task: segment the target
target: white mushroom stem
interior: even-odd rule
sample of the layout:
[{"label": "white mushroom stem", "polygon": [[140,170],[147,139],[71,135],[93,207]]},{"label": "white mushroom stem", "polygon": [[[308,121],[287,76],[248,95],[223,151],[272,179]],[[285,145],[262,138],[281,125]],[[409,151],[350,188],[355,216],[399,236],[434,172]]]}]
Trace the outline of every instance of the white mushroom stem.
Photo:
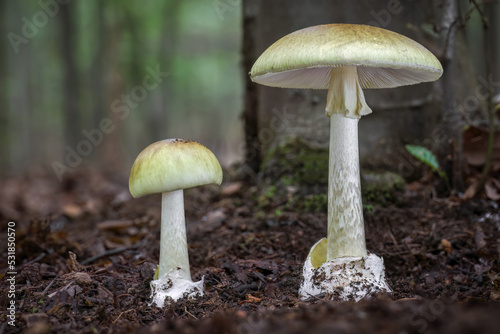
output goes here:
[{"label": "white mushroom stem", "polygon": [[326,115],[330,117],[329,183],[328,190],[328,216],[327,261],[343,257],[363,257],[367,255],[366,247],[361,193],[359,159],[358,142],[358,122],[360,117],[371,112],[365,101],[363,92],[358,80],[357,68],[353,66],[332,68],[326,111]]},{"label": "white mushroom stem", "polygon": [[161,222],[161,234],[160,251],[158,279],[160,279],[176,270],[177,270],[181,278],[191,281],[187,244],[184,208],[184,202],[183,189],[174,191],[162,193]]}]

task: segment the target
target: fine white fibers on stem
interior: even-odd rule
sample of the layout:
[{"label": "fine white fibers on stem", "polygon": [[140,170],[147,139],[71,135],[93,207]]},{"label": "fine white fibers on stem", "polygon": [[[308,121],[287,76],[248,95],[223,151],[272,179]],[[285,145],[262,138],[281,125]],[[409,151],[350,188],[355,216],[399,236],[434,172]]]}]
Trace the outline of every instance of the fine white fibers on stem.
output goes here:
[{"label": "fine white fibers on stem", "polygon": [[359,160],[358,143],[358,119],[349,118],[334,112],[330,117],[330,142],[329,165],[328,208],[328,234],[327,261],[342,257],[351,256],[362,257],[367,255],[366,248],[361,194]]},{"label": "fine white fibers on stem", "polygon": [[164,192],[162,196],[161,221],[161,233],[160,250],[158,279],[176,270],[182,279],[191,280],[188,253],[185,222],[184,209],[184,204],[183,189],[170,192]]}]

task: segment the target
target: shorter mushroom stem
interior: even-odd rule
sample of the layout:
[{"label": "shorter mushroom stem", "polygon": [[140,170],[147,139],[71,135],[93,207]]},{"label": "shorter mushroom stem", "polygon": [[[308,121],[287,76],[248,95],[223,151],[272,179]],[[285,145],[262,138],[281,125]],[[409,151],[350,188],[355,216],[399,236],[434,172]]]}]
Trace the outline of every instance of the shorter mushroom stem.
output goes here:
[{"label": "shorter mushroom stem", "polygon": [[162,193],[161,222],[161,237],[160,250],[158,279],[160,279],[164,276],[169,274],[175,270],[179,270],[180,277],[191,281],[187,244],[184,208],[184,201],[183,190],[177,190],[175,191]]},{"label": "shorter mushroom stem", "polygon": [[342,257],[351,256],[362,257],[367,255],[366,248],[361,194],[359,160],[358,143],[358,118],[348,118],[338,113],[333,113],[330,117],[330,128],[329,178],[328,195],[328,216],[327,261]]}]

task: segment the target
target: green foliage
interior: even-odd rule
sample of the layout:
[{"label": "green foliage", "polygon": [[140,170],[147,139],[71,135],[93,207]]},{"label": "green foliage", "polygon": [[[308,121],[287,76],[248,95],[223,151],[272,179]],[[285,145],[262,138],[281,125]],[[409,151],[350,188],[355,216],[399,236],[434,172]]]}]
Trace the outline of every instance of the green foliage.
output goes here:
[{"label": "green foliage", "polygon": [[441,170],[436,157],[431,151],[424,147],[416,145],[406,145],[405,147],[408,152],[414,157],[432,169],[432,171],[436,173],[446,182],[448,189],[451,189],[448,181],[447,173]]},{"label": "green foliage", "polygon": [[269,199],[273,198],[275,196],[277,189],[277,187],[273,185],[272,185],[268,187],[266,192],[264,194],[265,197]]},{"label": "green foliage", "polygon": [[[327,202],[328,198],[326,194],[327,193],[323,194],[319,194],[309,195],[304,198],[303,203],[303,211],[308,212],[326,212],[327,208]],[[300,205],[297,206],[301,207]]]},{"label": "green foliage", "polygon": [[428,166],[435,172],[439,172],[440,168],[436,157],[431,151],[424,147],[416,145],[406,145],[405,147],[408,152],[414,157]]},{"label": "green foliage", "polygon": [[374,208],[374,206],[370,204],[364,204],[363,207],[364,211],[368,212],[372,212]]}]

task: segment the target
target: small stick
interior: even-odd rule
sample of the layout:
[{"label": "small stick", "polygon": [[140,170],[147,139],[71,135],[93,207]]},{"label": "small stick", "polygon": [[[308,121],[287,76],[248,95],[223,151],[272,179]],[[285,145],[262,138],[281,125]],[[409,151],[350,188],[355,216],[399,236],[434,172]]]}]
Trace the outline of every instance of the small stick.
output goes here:
[{"label": "small stick", "polygon": [[185,310],[185,312],[196,320],[200,320],[199,319],[188,311],[186,306],[184,306]]},{"label": "small stick", "polygon": [[59,276],[56,276],[47,286],[42,292],[42,295],[45,295],[53,284],[54,284],[56,280]]},{"label": "small stick", "polygon": [[106,251],[86,259],[80,262],[83,265],[85,265],[93,262],[101,258],[111,256],[120,253],[124,251],[138,248],[143,245],[146,239],[144,239],[144,240],[133,245],[120,247]]}]

